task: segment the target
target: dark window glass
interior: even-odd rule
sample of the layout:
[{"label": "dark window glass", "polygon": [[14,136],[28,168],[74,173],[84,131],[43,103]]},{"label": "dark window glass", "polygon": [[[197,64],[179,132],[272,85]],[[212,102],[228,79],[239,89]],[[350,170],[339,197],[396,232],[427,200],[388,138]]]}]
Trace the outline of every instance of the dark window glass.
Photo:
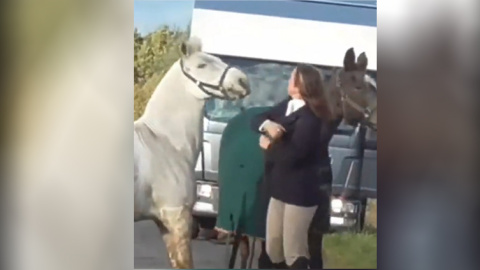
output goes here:
[{"label": "dark window glass", "polygon": [[[290,63],[241,58],[220,56],[222,60],[231,65],[238,67],[246,73],[249,78],[251,89],[251,94],[247,97],[241,100],[233,101],[228,101],[216,99],[210,99],[206,105],[206,117],[212,121],[227,122],[244,108],[272,106],[286,98],[288,94],[287,89],[290,76],[296,64]],[[328,81],[330,79],[332,68],[327,67],[315,66],[323,71],[324,78]]]}]

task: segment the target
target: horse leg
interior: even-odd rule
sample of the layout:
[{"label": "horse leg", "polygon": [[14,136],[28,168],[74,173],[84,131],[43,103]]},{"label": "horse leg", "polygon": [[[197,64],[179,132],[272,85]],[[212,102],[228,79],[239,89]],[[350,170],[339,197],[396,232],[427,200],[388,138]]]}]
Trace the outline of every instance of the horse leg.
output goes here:
[{"label": "horse leg", "polygon": [[185,206],[181,207],[169,208],[164,208],[160,210],[160,215],[159,220],[164,228],[160,227],[167,250],[169,259],[173,269],[194,269],[191,248],[191,229],[192,219],[191,210]]},{"label": "horse leg", "polygon": [[241,237],[243,237],[239,234],[235,234],[233,244],[231,256],[229,262],[229,269],[235,269],[235,264],[238,251],[239,245],[240,247]]},{"label": "horse leg", "polygon": [[249,248],[249,241],[248,236],[242,236],[241,240],[240,241],[240,246],[241,264],[240,269],[246,269],[247,267],[247,263],[249,256],[250,251]]}]

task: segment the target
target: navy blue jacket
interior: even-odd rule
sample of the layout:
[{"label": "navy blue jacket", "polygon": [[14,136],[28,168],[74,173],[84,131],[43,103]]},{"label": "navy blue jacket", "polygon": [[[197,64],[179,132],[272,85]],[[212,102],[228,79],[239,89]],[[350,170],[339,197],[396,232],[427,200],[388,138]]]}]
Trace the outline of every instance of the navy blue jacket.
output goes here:
[{"label": "navy blue jacket", "polygon": [[255,117],[251,124],[252,129],[258,132],[261,125],[267,119],[278,123],[285,127],[286,132],[279,140],[275,141],[265,153],[265,178],[270,195],[275,198],[286,203],[301,206],[313,206],[318,204],[322,201],[320,187],[324,185],[331,185],[332,177],[328,149],[328,145],[336,126],[332,122],[330,124],[315,116],[308,106],[304,106],[286,117],[285,114],[290,97],[275,106],[268,111]]}]

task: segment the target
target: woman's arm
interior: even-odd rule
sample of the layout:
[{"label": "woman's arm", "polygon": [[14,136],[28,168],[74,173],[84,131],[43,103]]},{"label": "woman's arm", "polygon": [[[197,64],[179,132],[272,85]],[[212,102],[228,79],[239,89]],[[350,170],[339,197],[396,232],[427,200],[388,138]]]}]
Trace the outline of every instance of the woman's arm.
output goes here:
[{"label": "woman's arm", "polygon": [[281,115],[285,113],[283,110],[284,110],[286,105],[289,101],[289,99],[285,99],[285,100],[279,103],[267,111],[254,117],[251,121],[251,126],[252,130],[257,132],[262,133],[261,129],[262,125],[266,123],[267,121],[272,120],[276,116]]},{"label": "woman's arm", "polygon": [[312,149],[318,149],[316,144],[319,140],[320,132],[320,125],[317,119],[309,118],[305,118],[303,117],[298,119],[292,132],[291,139],[287,141],[280,141],[272,145],[272,148],[275,148],[274,162],[282,163],[285,164],[290,163],[294,163],[307,157]]}]

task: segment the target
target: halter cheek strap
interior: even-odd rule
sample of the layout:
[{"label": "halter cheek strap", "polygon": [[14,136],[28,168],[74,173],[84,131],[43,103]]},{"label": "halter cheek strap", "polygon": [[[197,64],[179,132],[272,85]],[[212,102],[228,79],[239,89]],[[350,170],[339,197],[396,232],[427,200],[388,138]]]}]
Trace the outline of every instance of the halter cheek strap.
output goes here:
[{"label": "halter cheek strap", "polygon": [[359,105],[350,98],[347,94],[343,93],[343,89],[342,92],[341,101],[346,102],[352,107],[358,111],[364,114],[364,118],[368,119],[376,109],[376,106],[368,107],[364,108]]},{"label": "halter cheek strap", "polygon": [[[346,102],[348,104],[353,108],[359,112],[363,114],[365,120],[369,119],[376,110],[377,109],[377,105],[373,106],[364,108],[350,98],[345,92],[337,76],[337,87],[340,89],[341,93],[341,98],[342,102]],[[375,130],[377,130],[376,126],[371,123],[368,121],[366,121],[368,126]]]},{"label": "halter cheek strap", "polygon": [[[221,99],[225,99],[230,100],[231,98],[227,94],[225,89],[223,85],[228,70],[233,67],[229,65],[223,72],[220,78],[219,83],[215,85],[199,81],[185,71],[184,66],[183,60],[180,60],[180,66],[183,74],[189,79],[203,92],[207,95],[210,96]],[[207,87],[213,90],[219,91],[223,95],[219,95],[214,92],[209,91],[205,88]]]}]

